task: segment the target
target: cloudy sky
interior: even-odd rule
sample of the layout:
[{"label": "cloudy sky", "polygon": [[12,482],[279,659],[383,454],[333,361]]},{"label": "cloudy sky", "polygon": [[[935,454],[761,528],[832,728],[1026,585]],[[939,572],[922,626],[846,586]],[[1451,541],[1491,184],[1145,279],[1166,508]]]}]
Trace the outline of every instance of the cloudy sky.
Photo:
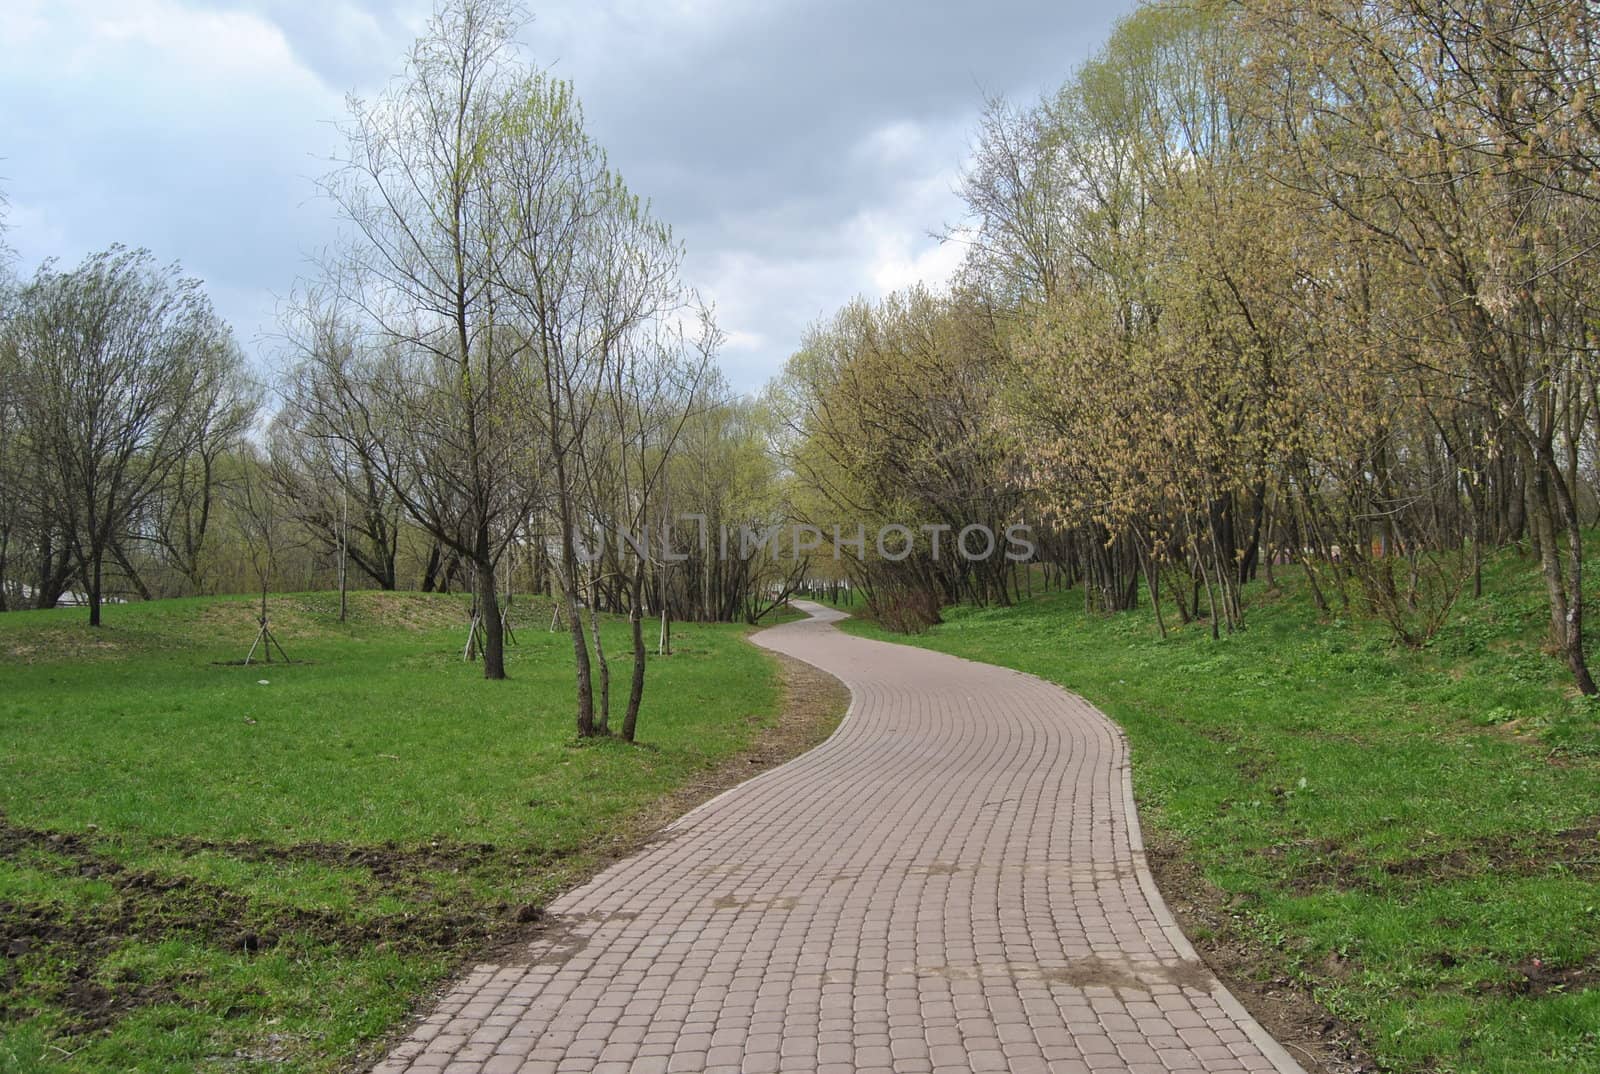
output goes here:
[{"label": "cloudy sky", "polygon": [[[807,324],[853,297],[947,276],[958,253],[928,235],[961,214],[953,190],[984,92],[1028,100],[1055,86],[1102,41],[1129,0],[718,0],[532,0],[533,22],[523,36],[530,59],[574,81],[593,131],[634,190],[648,197],[689,247],[688,277],[714,302],[729,340],[722,365],[736,388],[756,390],[782,364]],[[392,76],[432,6],[429,0],[8,0],[0,24],[0,178],[11,203],[9,240],[27,269],[49,255],[71,262],[114,241],[143,246],[199,275],[251,354],[271,366],[276,303],[339,230],[331,208],[316,192],[349,91],[370,92]]]}]

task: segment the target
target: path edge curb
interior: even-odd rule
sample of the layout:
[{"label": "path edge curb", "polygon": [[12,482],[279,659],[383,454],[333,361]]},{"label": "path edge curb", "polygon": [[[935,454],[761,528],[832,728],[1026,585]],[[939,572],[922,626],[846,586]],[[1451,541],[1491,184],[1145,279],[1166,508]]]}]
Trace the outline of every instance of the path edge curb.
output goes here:
[{"label": "path edge curb", "polygon": [[[827,746],[837,738],[856,714],[858,707],[858,696],[848,683],[822,668],[798,657],[787,657],[806,665],[834,680],[848,693],[849,701],[844,714],[837,725],[827,738],[781,764],[757,773],[695,806],[660,829],[662,833],[674,832],[727,798],[751,784],[784,771],[815,752]],[[789,656],[762,644],[757,640],[761,635],[789,624],[776,624],[748,634],[744,640],[771,656],[775,663],[780,656]]]},{"label": "path edge curb", "polygon": [[[1131,749],[1123,729],[1099,708],[1080,696],[1052,682],[1052,685],[1080,701],[1110,727],[1121,745],[1124,758],[1120,764],[1128,834],[1135,875],[1156,920],[1180,957],[1205,964],[1182,930],[1160,892],[1148,864],[1137,807],[1133,791]],[[1265,1057],[1272,1062],[1280,1074],[1307,1074],[1304,1068],[1277,1039],[1273,1037],[1207,966],[1216,985],[1211,994],[1213,999],[1240,1027]]]}]

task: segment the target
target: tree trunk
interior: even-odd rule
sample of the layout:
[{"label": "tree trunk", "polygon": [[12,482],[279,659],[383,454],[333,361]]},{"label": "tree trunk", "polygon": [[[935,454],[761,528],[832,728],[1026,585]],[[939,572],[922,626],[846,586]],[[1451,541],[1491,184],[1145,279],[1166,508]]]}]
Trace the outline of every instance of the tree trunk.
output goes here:
[{"label": "tree trunk", "polygon": [[1565,600],[1563,629],[1560,636],[1563,654],[1574,676],[1575,683],[1582,694],[1592,696],[1599,692],[1587,665],[1583,639],[1583,589],[1582,566],[1583,553],[1581,519],[1576,503],[1557,468],[1553,465],[1549,468],[1553,473],[1553,506],[1559,514],[1568,543],[1565,558],[1566,576],[1564,580]]},{"label": "tree trunk", "polygon": [[594,659],[598,666],[600,690],[598,712],[598,719],[595,723],[595,733],[600,736],[609,735],[609,711],[610,683],[609,664],[605,654],[600,628],[597,600],[592,598],[589,613],[590,628],[594,647]]},{"label": "tree trunk", "polygon": [[69,586],[74,567],[74,559],[69,546],[56,550],[51,539],[47,534],[43,541],[35,584],[33,607],[38,610],[54,609],[59,604],[60,598]]},{"label": "tree trunk", "polygon": [[432,593],[436,587],[437,576],[441,562],[441,549],[439,543],[436,541],[431,543],[428,560],[426,564],[421,586],[421,592],[426,593]]},{"label": "tree trunk", "polygon": [[642,624],[645,566],[642,561],[636,566],[631,589],[630,627],[633,663],[629,694],[622,727],[622,738],[631,744],[635,739],[637,720],[645,684],[647,656]]},{"label": "tree trunk", "polygon": [[493,567],[487,551],[487,536],[484,532],[479,539],[479,554],[475,559],[474,577],[480,620],[484,633],[484,678],[488,680],[502,680],[506,678],[504,666],[504,624],[500,614]]},{"label": "tree trunk", "polygon": [[577,711],[576,722],[578,736],[587,738],[595,736],[592,672],[590,656],[580,607],[577,599],[578,585],[575,554],[571,542],[571,530],[567,522],[571,514],[564,503],[561,511],[563,523],[562,554],[559,582],[565,607],[567,625],[574,649]]},{"label": "tree trunk", "polygon": [[[1265,484],[1259,483],[1252,489],[1251,526],[1248,541],[1240,557],[1238,567],[1238,583],[1242,586],[1254,579],[1260,557],[1265,513]],[[1268,553],[1270,558],[1270,547]]]},{"label": "tree trunk", "polygon": [[97,547],[91,551],[91,562],[87,584],[90,607],[90,626],[98,628],[101,624],[102,565],[103,550]]}]

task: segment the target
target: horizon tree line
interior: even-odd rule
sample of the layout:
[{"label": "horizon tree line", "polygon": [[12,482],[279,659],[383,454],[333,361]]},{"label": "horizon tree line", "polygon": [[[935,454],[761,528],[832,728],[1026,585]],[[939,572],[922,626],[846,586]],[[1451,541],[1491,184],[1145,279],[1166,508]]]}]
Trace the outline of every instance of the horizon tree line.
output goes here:
[{"label": "horizon tree line", "polygon": [[[572,641],[579,733],[611,731],[612,682],[598,615],[627,617],[629,668],[619,727],[631,736],[643,692],[648,618],[665,653],[672,619],[752,619],[807,582],[846,573],[886,623],[919,630],[951,602],[1009,603],[1042,583],[1080,588],[1085,606],[1111,614],[1144,605],[1220,635],[1246,625],[1246,583],[1293,566],[1318,610],[1378,615],[1403,645],[1426,644],[1499,547],[1530,552],[1545,587],[1551,642],[1584,694],[1596,692],[1585,651],[1583,530],[1597,515],[1600,391],[1593,343],[1600,123],[1595,111],[1597,14],[1562,0],[1474,0],[1444,10],[1412,0],[1150,3],[1120,23],[1102,51],[1036,103],[988,101],[961,186],[969,218],[947,235],[967,252],[951,285],[855,301],[815,326],[760,400],[734,398],[716,371],[716,319],[682,278],[682,245],[608,165],[570,85],[525,62],[514,44],[525,13],[503,0],[446,3],[384,94],[350,102],[345,151],[323,186],[350,233],[284,309],[283,359],[270,418],[233,342],[193,280],[121,247],[5,286],[0,365],[0,601],[48,606],[78,586],[98,621],[107,587],[143,597],[243,587],[246,544],[271,540],[258,582],[324,584],[337,564],[377,588],[470,589],[485,630],[485,677],[505,674],[501,605],[511,590],[549,594]],[[1038,551],[1032,567],[931,555],[816,564],[623,541],[581,556],[582,533],[648,530],[684,514],[725,525],[1030,526]]]}]

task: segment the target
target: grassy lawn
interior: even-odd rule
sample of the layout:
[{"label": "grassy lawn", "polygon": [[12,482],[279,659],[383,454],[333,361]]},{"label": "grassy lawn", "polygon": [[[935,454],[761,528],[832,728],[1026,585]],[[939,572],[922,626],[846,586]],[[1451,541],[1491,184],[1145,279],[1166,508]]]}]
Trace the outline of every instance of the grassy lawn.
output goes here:
[{"label": "grassy lawn", "polygon": [[1600,707],[1572,696],[1563,668],[1539,650],[1547,618],[1534,563],[1508,555],[1491,565],[1483,598],[1464,597],[1443,635],[1422,652],[1395,648],[1377,623],[1361,619],[1320,621],[1293,577],[1280,595],[1253,586],[1245,632],[1214,642],[1202,626],[1160,639],[1148,611],[1113,617],[1084,613],[1080,593],[1052,594],[1010,609],[952,609],[945,624],[915,638],[885,635],[870,623],[850,622],[848,629],[1016,668],[1062,684],[1104,708],[1129,734],[1142,821],[1163,880],[1193,873],[1212,912],[1189,918],[1189,929],[1209,958],[1218,953],[1266,994],[1278,990],[1311,997],[1358,1038],[1370,1061],[1384,1071],[1563,1073],[1600,1070]]},{"label": "grassy lawn", "polygon": [[[638,746],[574,738],[569,638],[547,632],[549,609],[522,604],[506,682],[483,682],[479,666],[461,661],[467,605],[456,597],[361,593],[341,625],[334,594],[274,598],[273,627],[296,664],[237,666],[255,632],[254,603],[244,599],[186,600],[108,607],[104,629],[91,632],[81,610],[0,615],[0,1071],[327,1071],[351,1066],[469,953],[507,937],[551,895],[639,837],[674,791],[704,780],[774,723],[781,689],[774,664],[735,627],[675,625],[675,656],[652,662]],[[625,625],[614,624],[607,650],[624,652]]]}]

